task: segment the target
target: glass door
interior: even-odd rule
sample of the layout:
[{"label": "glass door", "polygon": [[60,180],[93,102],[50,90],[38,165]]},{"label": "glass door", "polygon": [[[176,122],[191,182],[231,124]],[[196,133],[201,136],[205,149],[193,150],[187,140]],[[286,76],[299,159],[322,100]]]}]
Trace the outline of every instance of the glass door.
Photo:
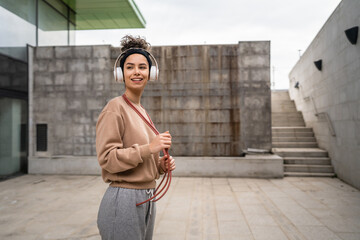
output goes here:
[{"label": "glass door", "polygon": [[27,172],[27,101],[22,99],[18,99],[5,97],[0,97],[0,178],[15,174],[19,172]]}]

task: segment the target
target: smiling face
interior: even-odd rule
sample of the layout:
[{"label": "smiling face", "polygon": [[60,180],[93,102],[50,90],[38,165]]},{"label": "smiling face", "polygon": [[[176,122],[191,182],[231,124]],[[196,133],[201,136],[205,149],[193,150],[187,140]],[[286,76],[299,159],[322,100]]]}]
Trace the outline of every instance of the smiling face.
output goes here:
[{"label": "smiling face", "polygon": [[147,60],[144,55],[138,54],[132,54],[126,58],[124,65],[124,73],[125,85],[127,89],[127,90],[134,91],[143,91],[147,83],[149,76],[149,65]]}]

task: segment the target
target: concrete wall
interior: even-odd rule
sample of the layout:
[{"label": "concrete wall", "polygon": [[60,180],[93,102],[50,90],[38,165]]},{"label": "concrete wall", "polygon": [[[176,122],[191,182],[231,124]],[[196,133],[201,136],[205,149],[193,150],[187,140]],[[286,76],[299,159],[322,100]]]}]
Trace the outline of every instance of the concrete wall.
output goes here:
[{"label": "concrete wall", "polygon": [[[87,156],[96,155],[95,144],[95,127],[98,116],[101,110],[105,104],[107,95],[118,95],[117,85],[112,80],[110,50],[110,46],[80,46],[76,47],[41,47],[35,48],[33,59],[33,80],[31,97],[34,105],[28,110],[32,113],[32,123],[34,128],[30,136],[32,144],[30,147],[34,156],[47,157],[59,155],[82,156]],[[44,152],[36,152],[36,124],[48,124],[48,151]]]},{"label": "concrete wall", "polygon": [[[156,82],[149,82],[141,102],[148,111],[159,131],[170,130],[173,136],[172,156],[240,156],[243,149],[252,148],[271,149],[270,64],[270,42],[242,42],[232,45],[174,46],[161,46],[152,48],[152,52],[158,61],[160,70],[160,79]],[[53,158],[59,159],[59,156],[95,156],[95,126],[99,113],[108,100],[125,92],[123,84],[114,83],[112,72],[114,63],[120,49],[108,46],[70,46],[68,47],[35,47],[30,68],[33,68],[32,97],[33,104],[31,108],[32,118],[30,165],[34,163],[30,169],[34,169],[35,161]],[[48,123],[48,152],[36,152],[36,124]],[[43,164],[36,163],[37,168]]]},{"label": "concrete wall", "polygon": [[270,84],[269,69],[270,49],[269,42],[241,42],[237,45],[185,46],[153,47],[153,52],[160,65],[160,84],[149,85],[144,94],[143,104],[149,111],[159,129],[164,130],[169,129],[174,136],[173,154],[179,156],[239,156],[247,147],[271,149],[270,112]]},{"label": "concrete wall", "polygon": [[280,156],[271,154],[265,154],[261,155],[247,155],[243,157],[176,157],[176,169],[173,176],[198,177],[196,176],[209,177],[236,177],[259,178],[283,178],[284,174],[283,160]]},{"label": "concrete wall", "polygon": [[240,97],[239,107],[240,109],[240,116],[242,149],[253,148],[257,148],[271,150],[271,144],[272,140],[271,131],[271,101],[270,78],[270,42],[240,42],[238,50],[238,81],[234,86]]},{"label": "concrete wall", "polygon": [[[348,0],[343,0],[325,24],[293,69],[289,75],[290,81],[290,96],[295,102],[298,110],[302,111],[307,126],[313,127],[316,136],[320,147],[325,149],[329,152],[335,171],[339,178],[356,187],[360,188],[360,100],[360,41],[359,38],[356,45],[350,44],[345,35],[344,31],[352,27],[360,25],[360,1]],[[322,72],[318,70],[313,63],[322,58],[323,66]],[[296,81],[301,85],[299,89],[294,88]],[[333,136],[331,129],[332,125],[336,136]]]}]

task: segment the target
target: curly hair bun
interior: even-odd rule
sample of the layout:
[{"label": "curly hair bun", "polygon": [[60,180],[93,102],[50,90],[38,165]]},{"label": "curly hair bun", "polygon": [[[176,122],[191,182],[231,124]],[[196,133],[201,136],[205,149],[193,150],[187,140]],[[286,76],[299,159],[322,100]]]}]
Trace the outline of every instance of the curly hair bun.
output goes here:
[{"label": "curly hair bun", "polygon": [[121,52],[123,52],[131,48],[139,48],[149,51],[151,47],[150,43],[147,42],[144,37],[127,35],[121,39]]}]

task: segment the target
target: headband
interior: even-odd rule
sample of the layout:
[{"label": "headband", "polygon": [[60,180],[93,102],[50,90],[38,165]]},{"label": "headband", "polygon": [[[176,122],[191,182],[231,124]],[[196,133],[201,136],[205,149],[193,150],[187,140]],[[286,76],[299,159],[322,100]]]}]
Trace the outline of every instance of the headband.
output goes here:
[{"label": "headband", "polygon": [[124,71],[124,64],[127,57],[133,54],[140,54],[144,56],[147,60],[149,65],[149,69],[151,68],[152,64],[151,60],[149,56],[150,54],[146,50],[139,48],[131,48],[127,50],[123,53],[123,54],[120,61],[120,66],[123,71]]}]

